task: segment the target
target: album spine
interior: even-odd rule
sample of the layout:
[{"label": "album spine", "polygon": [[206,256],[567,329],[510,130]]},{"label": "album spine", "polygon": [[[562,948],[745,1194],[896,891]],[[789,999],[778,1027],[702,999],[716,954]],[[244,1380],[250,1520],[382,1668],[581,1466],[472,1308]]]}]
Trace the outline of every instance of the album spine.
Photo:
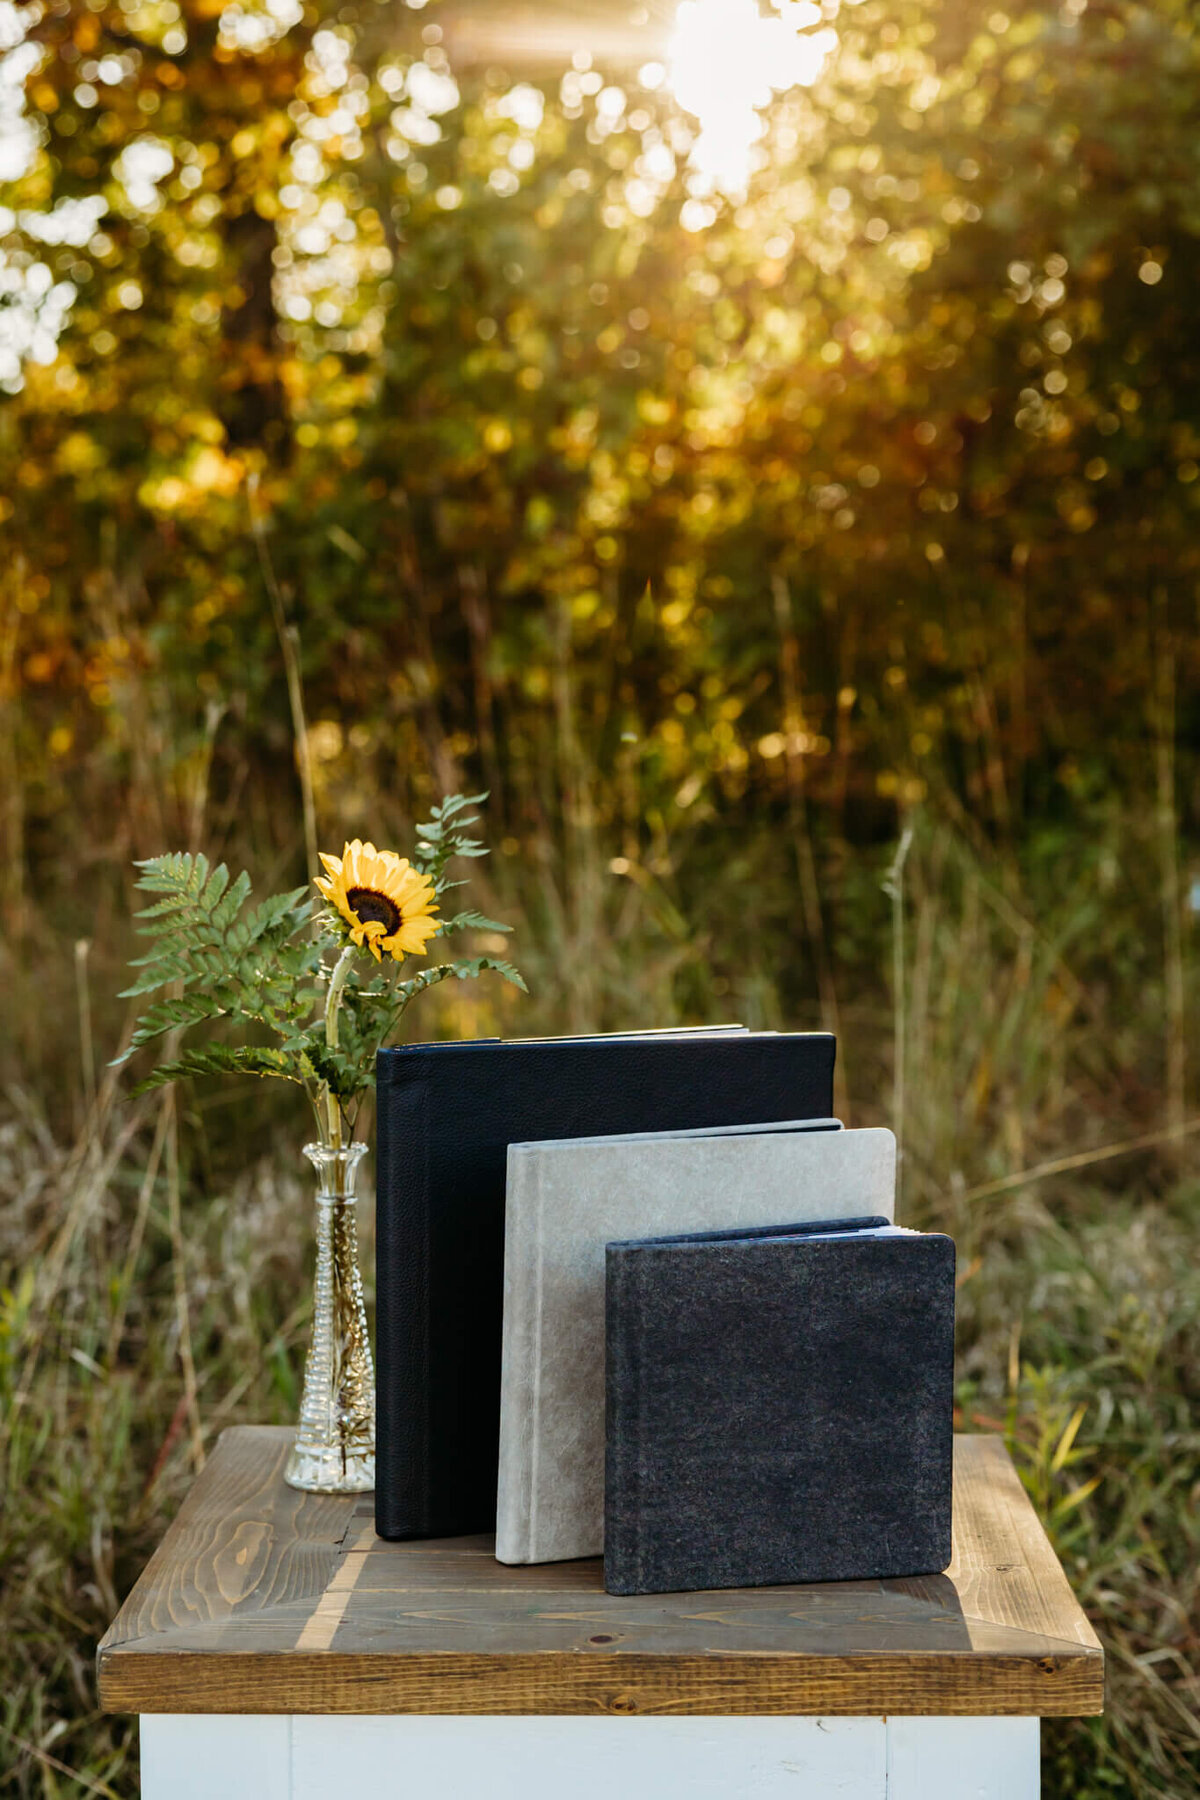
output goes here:
[{"label": "album spine", "polygon": [[[536,1560],[536,1487],[541,1426],[540,1407],[541,1323],[542,1307],[540,1235],[544,1227],[544,1160],[536,1150],[510,1148],[508,1155],[502,1350],[496,1532],[496,1559],[505,1564],[527,1564]],[[513,1196],[526,1204],[512,1204]]]},{"label": "album spine", "polygon": [[431,1204],[431,1081],[417,1060],[392,1051],[378,1060],[376,1227],[377,1289],[376,1452],[376,1528],[381,1538],[400,1539],[431,1535],[431,1492],[432,1480],[430,1366]]},{"label": "album spine", "polygon": [[641,1556],[643,1451],[642,1432],[643,1298],[641,1277],[647,1258],[630,1255],[622,1245],[609,1245],[606,1252],[606,1418],[604,1572],[606,1591],[625,1596],[642,1592],[644,1579]]}]

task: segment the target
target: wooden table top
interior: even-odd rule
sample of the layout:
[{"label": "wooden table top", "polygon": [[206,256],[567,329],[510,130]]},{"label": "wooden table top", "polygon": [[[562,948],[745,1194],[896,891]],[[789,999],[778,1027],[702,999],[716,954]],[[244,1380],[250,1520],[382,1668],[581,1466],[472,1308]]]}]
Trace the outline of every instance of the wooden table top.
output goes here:
[{"label": "wooden table top", "polygon": [[600,1559],[515,1568],[496,1563],[489,1537],[390,1543],[374,1536],[371,1498],[297,1494],[282,1479],[290,1429],[238,1427],[227,1431],[99,1648],[100,1701],[107,1710],[135,1712],[537,1714],[1095,1714],[1103,1709],[1103,1655],[998,1437],[956,1438],[953,1564],[942,1577],[628,1597],[605,1594]]}]

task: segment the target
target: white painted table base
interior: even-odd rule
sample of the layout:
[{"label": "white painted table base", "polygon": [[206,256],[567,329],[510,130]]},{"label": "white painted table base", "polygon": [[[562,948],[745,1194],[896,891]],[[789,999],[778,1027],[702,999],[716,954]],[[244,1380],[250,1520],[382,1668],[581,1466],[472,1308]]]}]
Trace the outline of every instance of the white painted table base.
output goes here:
[{"label": "white painted table base", "polygon": [[283,1715],[146,1714],[141,1719],[142,1800],[675,1800],[937,1800],[1036,1800],[1039,1793],[1039,1721],[1036,1717],[834,1717],[660,1716],[619,1719],[569,1716]]}]

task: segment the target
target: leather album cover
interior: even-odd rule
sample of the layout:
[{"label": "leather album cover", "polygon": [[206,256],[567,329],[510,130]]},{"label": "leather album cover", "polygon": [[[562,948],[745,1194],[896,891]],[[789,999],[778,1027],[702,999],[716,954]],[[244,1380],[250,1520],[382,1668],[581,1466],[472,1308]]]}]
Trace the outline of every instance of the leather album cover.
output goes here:
[{"label": "leather album cover", "polygon": [[506,1157],[510,1142],[830,1116],[835,1045],[830,1034],[779,1034],[718,1030],[552,1040],[449,1042],[384,1049],[377,1059],[377,1530],[388,1539],[493,1530],[496,1514]]},{"label": "leather album cover", "polygon": [[606,1289],[607,1431],[605,1515],[605,1586],[616,1594],[906,1577],[941,1572],[950,1561],[955,1250],[948,1236],[903,1231],[877,1218],[744,1233],[724,1232],[608,1244]]},{"label": "leather album cover", "polygon": [[496,1556],[505,1563],[534,1563],[599,1555],[603,1548],[605,1429],[605,1245],[614,1238],[876,1214],[893,1217],[895,1188],[895,1139],[886,1128],[844,1131],[831,1119],[757,1128],[564,1140],[509,1146],[508,1157]]}]

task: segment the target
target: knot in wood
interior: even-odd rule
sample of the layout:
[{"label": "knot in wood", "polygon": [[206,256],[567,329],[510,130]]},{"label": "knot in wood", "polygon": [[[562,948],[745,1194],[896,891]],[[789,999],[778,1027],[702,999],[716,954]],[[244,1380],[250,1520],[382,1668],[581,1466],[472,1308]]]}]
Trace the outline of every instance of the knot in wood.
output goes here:
[{"label": "knot in wood", "polygon": [[613,1695],[609,1701],[607,1710],[613,1713],[629,1715],[638,1713],[638,1705],[636,1697],[632,1694],[626,1692]]}]

